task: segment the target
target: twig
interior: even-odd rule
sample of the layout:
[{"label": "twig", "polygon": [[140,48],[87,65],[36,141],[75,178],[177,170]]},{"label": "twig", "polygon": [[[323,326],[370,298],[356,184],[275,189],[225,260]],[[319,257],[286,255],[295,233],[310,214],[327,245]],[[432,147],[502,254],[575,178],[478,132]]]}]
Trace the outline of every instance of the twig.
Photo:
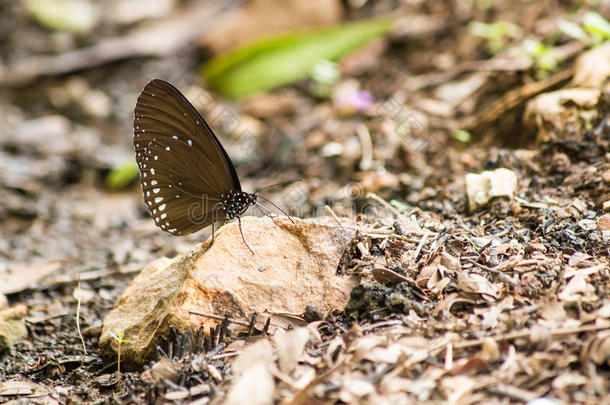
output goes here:
[{"label": "twig", "polygon": [[399,319],[393,319],[389,320],[383,321],[377,323],[364,326],[361,328],[362,332],[372,330],[378,328],[390,326],[394,326],[398,325],[403,324],[403,321]]},{"label": "twig", "polygon": [[41,76],[48,76],[66,74],[75,71],[95,67],[118,60],[128,58],[170,55],[202,35],[210,26],[209,22],[213,20],[226,10],[236,7],[237,1],[195,3],[192,7],[184,8],[162,21],[156,21],[140,26],[125,36],[105,39],[89,47],[82,48],[56,55],[44,55],[34,56],[7,67],[0,74],[0,85],[11,86],[26,83]]},{"label": "twig", "polygon": [[229,322],[243,326],[247,326],[246,327],[250,326],[250,323],[245,321],[240,320],[224,316],[221,316],[213,314],[199,312],[193,311],[189,311],[190,314],[199,316],[218,320],[223,321],[226,319]]},{"label": "twig", "polygon": [[[503,272],[494,268],[489,267],[479,263],[472,259],[468,257],[463,257],[462,259],[469,263],[470,263],[480,268],[493,274],[497,275],[500,280],[515,287],[518,283],[513,280],[509,277]],[[503,265],[501,263],[498,267]]]},{"label": "twig", "polygon": [[367,198],[374,200],[380,204],[389,211],[398,218],[400,218],[404,216],[395,208],[382,198],[376,194],[369,191],[366,195]]},{"label": "twig", "polygon": [[430,233],[428,230],[425,230],[425,231],[416,249],[414,257],[416,260],[419,255]]},{"label": "twig", "polygon": [[213,356],[209,358],[209,361],[217,360],[225,358],[233,357],[237,356],[241,354],[241,352],[236,351],[234,352],[228,352],[216,355]]},{"label": "twig", "polygon": [[[454,343],[454,349],[461,349],[475,347],[482,345],[486,339],[490,338],[497,342],[501,342],[514,340],[522,338],[526,338],[530,336],[531,332],[530,330],[526,330],[509,333],[504,335],[481,338],[469,341]],[[601,330],[610,330],[610,328],[606,325],[588,325],[579,327],[560,329],[551,332],[550,335],[554,337],[575,334],[586,332],[591,332]],[[443,347],[438,347],[432,350],[434,351],[442,351],[446,345],[441,346]]]},{"label": "twig", "polygon": [[80,338],[83,350],[83,354],[81,363],[81,367],[83,366],[87,352],[83,336],[81,332],[79,317],[80,317],[81,297],[81,286],[80,281],[79,279],[77,288],[78,294],[76,314],[76,324],[79,337]]},{"label": "twig", "polygon": [[373,146],[371,137],[369,132],[367,128],[364,124],[360,124],[357,129],[357,133],[361,142],[362,154],[361,160],[359,164],[359,168],[364,171],[369,170],[372,164],[373,152]]},{"label": "twig", "polygon": [[401,213],[395,208],[381,197],[374,193],[368,192],[365,197],[375,201],[382,205],[386,209],[390,211],[405,227],[405,232],[413,234],[422,234],[424,233],[416,222],[410,219]]},{"label": "twig", "polygon": [[[190,314],[194,315],[213,319],[222,321],[226,320],[229,322],[246,327],[250,327],[250,322],[245,321],[224,316],[221,316],[213,314],[193,311],[189,311]],[[287,329],[276,324],[270,324],[276,328]]]},{"label": "twig", "polygon": [[465,121],[463,127],[470,130],[483,128],[495,122],[501,115],[506,114],[506,111],[516,108],[530,98],[571,78],[573,74],[573,69],[566,69],[555,74],[549,78],[541,81],[526,84],[520,87],[505,93],[502,97],[483,109],[476,118],[476,121],[470,122]]},{"label": "twig", "polygon": [[341,226],[343,226],[343,224],[335,213],[330,206],[326,205],[325,204],[325,209],[334,220]]}]

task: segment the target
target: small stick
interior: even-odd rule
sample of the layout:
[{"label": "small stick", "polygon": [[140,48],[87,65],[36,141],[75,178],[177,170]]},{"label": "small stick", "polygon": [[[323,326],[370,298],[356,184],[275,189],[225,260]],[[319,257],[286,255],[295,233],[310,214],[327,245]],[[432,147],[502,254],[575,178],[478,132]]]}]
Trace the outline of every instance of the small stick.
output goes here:
[{"label": "small stick", "polygon": [[193,311],[189,311],[190,314],[199,316],[213,319],[222,321],[226,319],[230,322],[234,323],[239,325],[248,327],[250,325],[249,322],[241,321],[243,320],[234,319],[229,317],[216,315],[214,314],[205,313]]},{"label": "small stick", "polygon": [[425,230],[425,231],[416,249],[414,257],[416,260],[419,255],[423,247],[427,240],[430,233],[428,230]]},{"label": "small stick", "polygon": [[364,124],[360,124],[356,131],[361,143],[362,152],[362,156],[359,165],[360,170],[366,171],[370,169],[372,164],[373,156],[373,145],[371,137],[369,132],[367,128]]},{"label": "small stick", "polygon": [[381,204],[383,207],[387,209],[398,218],[400,218],[404,217],[399,211],[382,198],[376,194],[369,191],[366,195],[367,198],[374,200]]},{"label": "small stick", "polygon": [[[454,349],[461,349],[475,347],[482,345],[487,338],[490,338],[497,342],[509,341],[529,337],[532,332],[529,330],[524,330],[510,333],[498,336],[494,336],[467,341],[454,343]],[[586,332],[591,332],[610,329],[607,325],[587,325],[585,326],[572,328],[568,328],[551,331],[551,336],[555,337],[559,336],[575,334]],[[440,351],[447,345],[443,345],[431,350],[431,352]]]},{"label": "small stick", "polygon": [[325,205],[325,209],[337,223],[341,226],[343,226],[342,222],[340,220],[336,214],[329,205]]},{"label": "small stick", "polygon": [[82,344],[83,352],[81,364],[81,368],[83,366],[87,353],[86,347],[83,336],[81,331],[79,317],[80,317],[81,297],[81,291],[80,276],[79,274],[78,287],[77,285],[78,296],[76,314],[76,325],[78,333],[80,339]]},{"label": "small stick", "polygon": [[[243,326],[248,327],[250,326],[250,322],[248,322],[241,320],[236,319],[229,317],[206,313],[193,311],[189,311],[190,314],[203,317],[214,319],[222,321],[226,320],[229,322]],[[278,328],[287,329],[278,325],[273,324],[271,325]],[[268,318],[269,321],[272,318]]]}]

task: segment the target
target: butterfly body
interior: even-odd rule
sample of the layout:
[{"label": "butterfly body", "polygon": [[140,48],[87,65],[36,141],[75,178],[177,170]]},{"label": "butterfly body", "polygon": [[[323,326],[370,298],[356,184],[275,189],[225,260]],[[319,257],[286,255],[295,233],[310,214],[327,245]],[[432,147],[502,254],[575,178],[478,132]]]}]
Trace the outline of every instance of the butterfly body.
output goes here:
[{"label": "butterfly body", "polygon": [[231,220],[244,214],[250,206],[256,205],[257,201],[257,195],[253,193],[249,193],[241,191],[232,191],[227,194],[221,195],[221,199],[218,205],[227,218]]}]

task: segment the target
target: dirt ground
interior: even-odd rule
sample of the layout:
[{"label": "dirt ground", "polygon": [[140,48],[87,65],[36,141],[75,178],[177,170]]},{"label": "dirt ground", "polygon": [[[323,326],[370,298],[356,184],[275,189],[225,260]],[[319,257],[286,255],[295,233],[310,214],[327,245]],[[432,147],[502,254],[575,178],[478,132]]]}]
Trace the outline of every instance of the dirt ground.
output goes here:
[{"label": "dirt ground", "polygon": [[[571,38],[556,27],[563,20],[579,25],[590,10],[610,20],[610,3],[555,1],[328,1],[342,16],[321,15],[321,21],[360,19],[392,13],[398,18],[392,33],[345,57],[338,66],[342,74],[334,89],[355,83],[371,100],[361,111],[338,104],[338,95],[320,92],[314,78],[235,101],[211,91],[196,73],[218,44],[213,29],[161,56],[135,53],[70,67],[35,56],[61,55],[112,38],[125,38],[142,19],[106,0],[96,3],[101,17],[94,27],[79,34],[44,29],[21,2],[0,1],[0,263],[0,326],[25,325],[25,336],[9,343],[0,332],[0,403],[218,403],[236,401],[232,363],[246,341],[263,340],[263,331],[249,329],[246,336],[227,332],[227,324],[195,343],[176,332],[170,341],[160,342],[158,356],[144,369],[122,369],[119,383],[116,358],[101,358],[97,347],[102,321],[137,271],[157,257],[181,255],[210,235],[210,230],[178,238],[156,228],[143,204],[140,186],[135,178],[118,188],[108,186],[108,174],[133,161],[132,132],[133,109],[138,92],[153,76],[169,79],[189,97],[205,89],[215,102],[204,110],[236,165],[245,191],[300,178],[264,194],[293,215],[306,218],[333,213],[358,220],[360,231],[338,269],[361,279],[347,307],[326,314],[304,313],[317,337],[308,341],[293,375],[273,375],[273,403],[549,403],[610,403],[610,260],[610,138],[608,74],[597,88],[580,83],[577,59],[600,44]],[[518,181],[513,189],[472,210],[466,190],[467,174],[508,168]],[[594,91],[556,107],[531,103],[538,95],[580,86]],[[485,38],[475,33],[472,22],[510,22],[501,35]],[[189,4],[165,0],[157,17],[160,22]],[[526,41],[536,41],[552,51],[527,55]],[[219,11],[230,22],[237,4]],[[254,134],[254,140],[241,138],[234,125]],[[425,232],[411,234],[405,225],[414,222]],[[162,370],[163,378],[150,377],[150,367]],[[243,403],[271,403],[242,396]],[[610,62],[601,58],[600,70]]]}]

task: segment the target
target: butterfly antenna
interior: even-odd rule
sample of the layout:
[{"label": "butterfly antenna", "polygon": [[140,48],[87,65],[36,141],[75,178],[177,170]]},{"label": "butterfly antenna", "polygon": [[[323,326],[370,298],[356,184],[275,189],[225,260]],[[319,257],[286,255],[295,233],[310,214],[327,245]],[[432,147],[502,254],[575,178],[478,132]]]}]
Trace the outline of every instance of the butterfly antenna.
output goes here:
[{"label": "butterfly antenna", "polygon": [[275,220],[268,209],[257,202],[255,204],[262,214],[272,219],[272,220],[276,226],[278,226],[277,222]]},{"label": "butterfly antenna", "polygon": [[238,218],[238,223],[239,229],[242,239],[244,243],[253,255],[255,255],[254,251],[252,250],[246,241],[242,230],[241,219],[238,215],[237,220]]},{"label": "butterfly antenna", "polygon": [[293,179],[291,180],[290,180],[274,184],[255,191],[254,195],[260,192],[274,187],[278,187],[301,181],[303,181],[303,179]]},{"label": "butterfly antenna", "polygon": [[294,222],[290,216],[291,215],[289,215],[277,205],[270,200],[262,196],[258,195],[256,196],[259,198],[261,198],[271,204],[281,212],[287,217],[288,217],[291,222],[294,223]]}]

